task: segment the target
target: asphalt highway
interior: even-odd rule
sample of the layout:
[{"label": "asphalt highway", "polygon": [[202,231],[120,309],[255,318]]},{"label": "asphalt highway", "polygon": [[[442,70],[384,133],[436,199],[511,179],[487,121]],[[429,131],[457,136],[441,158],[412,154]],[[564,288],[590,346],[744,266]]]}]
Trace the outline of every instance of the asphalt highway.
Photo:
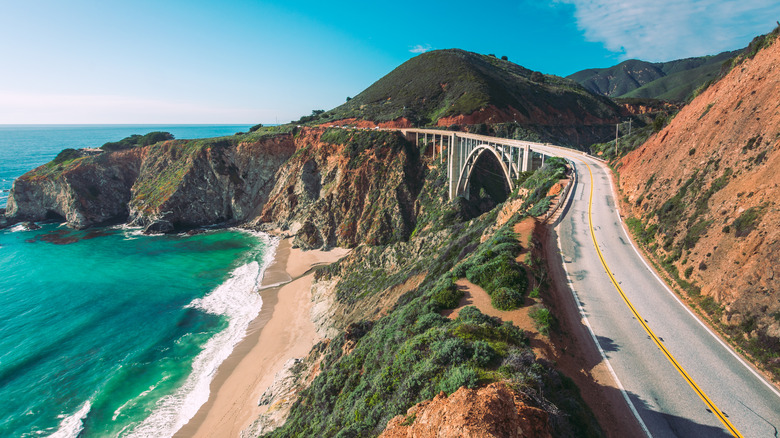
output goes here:
[{"label": "asphalt highway", "polygon": [[707,328],[656,275],[635,248],[625,231],[618,213],[609,170],[605,164],[591,157],[550,148],[553,154],[569,158],[576,167],[577,179],[571,199],[555,230],[571,288],[580,306],[581,313],[641,426],[650,437],[777,437],[780,426],[780,393]]}]

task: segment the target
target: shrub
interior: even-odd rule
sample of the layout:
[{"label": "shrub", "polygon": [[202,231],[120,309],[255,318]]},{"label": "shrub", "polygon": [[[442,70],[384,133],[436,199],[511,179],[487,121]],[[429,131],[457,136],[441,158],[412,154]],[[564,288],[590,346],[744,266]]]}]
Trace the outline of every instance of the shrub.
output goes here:
[{"label": "shrub", "polygon": [[505,287],[502,287],[493,292],[491,299],[492,306],[497,309],[507,311],[519,308],[523,303],[523,295],[517,291],[513,289]]},{"label": "shrub", "polygon": [[487,342],[480,340],[474,342],[472,346],[473,350],[472,360],[474,360],[478,366],[483,367],[488,367],[500,356]]},{"label": "shrub", "polygon": [[743,237],[748,235],[756,226],[761,212],[761,209],[757,207],[753,207],[744,211],[732,224],[735,230],[736,237]]},{"label": "shrub", "polygon": [[463,291],[459,290],[457,286],[454,282],[451,277],[447,277],[438,283],[435,287],[431,296],[434,303],[435,303],[439,310],[456,308],[464,294]]},{"label": "shrub", "polygon": [[542,306],[539,306],[530,312],[529,316],[535,321],[535,325],[536,327],[542,335],[548,336],[550,329],[553,324],[554,320],[552,315],[548,309]]},{"label": "shrub", "polygon": [[545,197],[534,205],[528,212],[528,215],[532,216],[537,217],[544,215],[549,209],[551,202],[551,197]]},{"label": "shrub", "polygon": [[438,386],[439,391],[444,391],[447,395],[451,394],[461,387],[472,388],[476,386],[478,379],[478,375],[476,371],[466,366],[461,365],[453,368],[441,382]]},{"label": "shrub", "polygon": [[652,124],[654,132],[658,132],[663,129],[667,122],[667,118],[665,114],[663,113],[659,113],[654,119]]},{"label": "shrub", "polygon": [[497,324],[495,318],[489,316],[482,313],[477,307],[473,306],[467,306],[459,311],[457,319],[460,322],[472,323],[478,325],[482,324],[491,325]]},{"label": "shrub", "polygon": [[470,358],[473,353],[466,342],[462,338],[453,337],[441,342],[437,342],[431,345],[431,350],[433,351],[436,362],[443,365],[452,364],[461,364]]}]

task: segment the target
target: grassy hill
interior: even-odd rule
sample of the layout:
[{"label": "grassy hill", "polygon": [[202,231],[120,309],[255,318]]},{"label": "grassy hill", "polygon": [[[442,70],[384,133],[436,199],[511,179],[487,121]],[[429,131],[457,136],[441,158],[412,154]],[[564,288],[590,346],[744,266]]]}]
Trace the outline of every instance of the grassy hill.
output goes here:
[{"label": "grassy hill", "polygon": [[356,118],[380,122],[394,120],[404,116],[420,125],[433,124],[443,117],[467,115],[492,105],[500,109],[513,108],[526,117],[531,117],[534,108],[561,105],[565,108],[576,105],[597,115],[606,118],[614,116],[614,106],[607,100],[594,96],[576,83],[567,79],[532,71],[506,60],[456,49],[434,51],[422,54],[404,63],[349,101],[325,114],[329,119]]},{"label": "grassy hill", "polygon": [[[512,123],[523,128],[524,135],[536,135],[539,140],[574,138],[582,140],[593,136],[592,132],[573,132],[583,126],[599,126],[614,123],[619,117],[619,108],[607,98],[595,95],[572,80],[532,71],[509,61],[456,49],[449,49],[424,53],[404,63],[346,103],[329,111],[302,118],[301,122],[318,124],[353,118],[378,123],[402,120],[414,126],[437,126]],[[561,126],[571,131],[568,135],[561,132]]]},{"label": "grassy hill", "polygon": [[611,97],[640,98],[651,98],[672,101],[684,101],[698,88],[719,75],[724,62],[738,55],[742,51],[732,51],[710,56],[689,58],[660,63],[651,63],[639,60],[629,60],[608,68],[600,69],[588,69],[573,74],[567,77],[579,83],[592,92]]}]

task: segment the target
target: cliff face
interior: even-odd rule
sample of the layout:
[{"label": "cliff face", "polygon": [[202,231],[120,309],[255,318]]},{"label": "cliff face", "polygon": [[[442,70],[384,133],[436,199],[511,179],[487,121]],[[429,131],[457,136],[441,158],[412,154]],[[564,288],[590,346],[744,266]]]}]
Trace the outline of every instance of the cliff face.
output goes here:
[{"label": "cliff face", "polygon": [[26,220],[62,219],[73,228],[85,228],[110,222],[127,222],[144,227],[158,221],[165,221],[173,226],[185,227],[244,220],[254,213],[254,208],[264,203],[273,186],[275,172],[293,153],[295,147],[290,134],[251,141],[240,141],[228,138],[220,139],[163,142],[150,146],[80,158],[59,164],[49,163],[26,174],[16,180],[9,196],[7,216],[11,222]]},{"label": "cliff face", "polygon": [[49,163],[23,175],[15,181],[8,199],[6,215],[10,223],[21,221],[39,221],[47,219],[64,220],[73,228],[83,228],[108,222],[125,220],[128,215],[127,205],[131,198],[130,190],[139,173],[140,165],[148,151],[144,148],[86,157],[57,165]]},{"label": "cliff face", "polygon": [[295,145],[291,135],[284,135],[257,141],[233,141],[226,139],[208,142],[200,141],[176,141],[163,143],[152,146],[141,166],[140,175],[132,189],[132,199],[129,204],[130,222],[136,225],[146,226],[157,220],[167,221],[177,227],[192,227],[232,221],[241,222],[256,214],[256,209],[265,203],[274,185],[276,172],[294,152]]},{"label": "cliff face", "polygon": [[776,40],[772,45],[758,52],[753,59],[747,59],[680,111],[670,124],[641,147],[627,155],[619,164],[620,182],[633,216],[641,219],[640,236],[655,253],[657,260],[682,279],[692,297],[697,300],[698,287],[705,298],[701,307],[722,323],[728,332],[770,351],[780,346],[780,241],[780,209],[778,205],[780,193],[780,45]]},{"label": "cliff face", "polygon": [[274,226],[289,230],[297,236],[294,243],[305,248],[328,246],[352,247],[363,241],[375,245],[404,240],[411,234],[415,219],[415,201],[421,186],[424,170],[416,149],[398,134],[389,132],[305,129],[296,138],[297,152],[278,172],[276,184],[256,223],[270,223]]},{"label": "cliff face", "polygon": [[540,409],[529,406],[522,402],[519,395],[502,383],[494,383],[486,387],[477,389],[461,388],[448,397],[443,392],[431,400],[419,403],[408,410],[406,416],[397,416],[389,422],[380,438],[432,437],[459,437],[482,438],[496,437],[509,438],[537,437],[542,438],[551,437],[547,413]]},{"label": "cliff face", "polygon": [[294,136],[287,134],[251,140],[236,138],[168,141],[145,147],[79,158],[59,164],[50,163],[26,174],[16,181],[9,198],[8,221],[60,219],[75,229],[122,221],[157,232],[223,223],[249,223],[265,229],[280,229],[296,236],[295,243],[304,248],[336,246],[353,247],[362,242],[376,245],[405,240],[415,227],[416,201],[426,170],[415,147],[399,134],[389,132],[304,128]]}]

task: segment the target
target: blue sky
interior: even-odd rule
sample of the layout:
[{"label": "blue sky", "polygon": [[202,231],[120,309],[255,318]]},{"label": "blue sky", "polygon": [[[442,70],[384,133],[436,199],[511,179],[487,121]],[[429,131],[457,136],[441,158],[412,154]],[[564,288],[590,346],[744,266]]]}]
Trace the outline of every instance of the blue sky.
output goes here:
[{"label": "blue sky", "polygon": [[754,36],[771,31],[780,16],[780,3],[775,0],[549,0],[423,2],[402,0],[391,2],[339,1],[164,1],[0,0],[0,124],[41,123],[283,123],[310,113],[312,109],[331,109],[423,50],[454,48],[508,56],[510,60],[531,69],[564,76],[585,68],[609,66],[630,58],[659,61],[711,54],[746,46]]}]

